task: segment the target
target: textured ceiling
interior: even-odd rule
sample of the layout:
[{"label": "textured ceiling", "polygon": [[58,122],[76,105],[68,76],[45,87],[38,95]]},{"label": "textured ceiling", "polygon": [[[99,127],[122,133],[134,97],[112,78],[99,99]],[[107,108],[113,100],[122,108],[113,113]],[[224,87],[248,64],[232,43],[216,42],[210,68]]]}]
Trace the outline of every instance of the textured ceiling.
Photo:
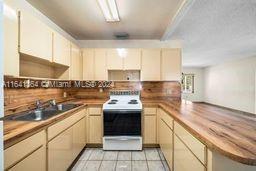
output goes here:
[{"label": "textured ceiling", "polygon": [[115,39],[114,34],[126,32],[130,35],[130,39],[160,39],[165,31],[168,24],[176,13],[183,1],[184,0],[116,0],[121,20],[121,22],[115,23],[107,23],[97,3],[97,0],[64,0],[26,0],[30,3],[75,38],[79,40],[89,39],[108,40]]},{"label": "textured ceiling", "polygon": [[250,57],[256,55],[256,0],[195,0],[193,4],[186,13],[180,20],[176,27],[169,36],[168,39],[178,39],[182,40],[183,52],[183,66],[190,66],[203,67],[220,63],[224,61],[232,60],[236,58]]}]

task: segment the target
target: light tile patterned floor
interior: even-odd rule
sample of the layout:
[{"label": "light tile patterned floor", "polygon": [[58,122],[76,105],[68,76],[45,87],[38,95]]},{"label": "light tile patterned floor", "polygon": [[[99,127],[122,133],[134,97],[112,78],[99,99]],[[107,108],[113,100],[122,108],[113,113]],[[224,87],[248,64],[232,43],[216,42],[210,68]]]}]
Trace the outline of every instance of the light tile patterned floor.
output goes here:
[{"label": "light tile patterned floor", "polygon": [[146,148],[142,151],[104,151],[100,148],[87,148],[73,168],[72,171],[170,171],[167,164],[160,149],[158,148]]}]

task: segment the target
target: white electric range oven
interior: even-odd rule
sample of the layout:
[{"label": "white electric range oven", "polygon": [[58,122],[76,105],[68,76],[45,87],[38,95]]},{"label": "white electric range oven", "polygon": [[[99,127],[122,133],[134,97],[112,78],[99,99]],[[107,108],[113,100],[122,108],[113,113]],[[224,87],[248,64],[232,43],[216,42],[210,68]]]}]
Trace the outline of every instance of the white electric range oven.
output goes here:
[{"label": "white electric range oven", "polygon": [[103,106],[103,123],[104,127],[103,146],[103,150],[142,150],[142,123],[141,125],[142,117],[142,104],[140,100],[140,91],[120,90],[117,91],[110,91],[110,98]]}]

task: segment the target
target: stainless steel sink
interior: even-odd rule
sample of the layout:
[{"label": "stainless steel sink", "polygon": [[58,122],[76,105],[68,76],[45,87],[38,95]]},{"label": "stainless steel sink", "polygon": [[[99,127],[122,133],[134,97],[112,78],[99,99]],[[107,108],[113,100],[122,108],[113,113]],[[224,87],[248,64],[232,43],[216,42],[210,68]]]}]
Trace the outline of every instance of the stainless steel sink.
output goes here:
[{"label": "stainless steel sink", "polygon": [[31,111],[24,112],[12,115],[5,118],[3,119],[7,120],[11,120],[28,121],[38,121],[45,120],[49,118],[57,115],[67,111],[75,108],[79,106],[81,106],[81,104],[59,104],[61,105],[51,106],[46,108],[38,109]]}]

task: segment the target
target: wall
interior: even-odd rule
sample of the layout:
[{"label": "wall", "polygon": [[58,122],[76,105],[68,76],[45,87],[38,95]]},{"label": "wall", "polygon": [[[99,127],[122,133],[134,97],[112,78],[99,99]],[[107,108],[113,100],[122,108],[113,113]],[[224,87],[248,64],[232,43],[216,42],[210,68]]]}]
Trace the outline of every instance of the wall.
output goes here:
[{"label": "wall", "polygon": [[205,102],[223,106],[251,113],[255,113],[255,79],[256,61],[256,57],[252,57],[250,58],[242,59],[218,65],[205,68],[205,75],[204,73],[205,84],[204,88]]},{"label": "wall", "polygon": [[71,35],[70,35],[57,25],[47,17],[40,12],[40,11],[35,8],[29,3],[25,0],[4,0],[4,4],[5,3],[15,9],[24,10],[27,12],[28,12],[35,16],[51,28],[56,31],[63,35],[66,38],[72,42],[78,45],[77,39],[76,41]]},{"label": "wall", "polygon": [[169,98],[181,100],[180,82],[145,82],[135,81],[131,82],[125,81],[118,81],[113,83],[113,87],[104,89],[101,93],[98,88],[71,88],[67,89],[57,88],[47,88],[49,89],[41,88],[32,88],[28,89],[22,88],[17,89],[13,88],[5,88],[4,101],[5,116],[22,111],[24,111],[35,107],[35,101],[40,100],[43,102],[47,101],[51,99],[55,99],[58,101],[63,101],[63,93],[66,92],[69,97],[73,97],[89,99],[109,99],[109,90],[113,89],[118,90],[141,90],[141,99],[164,99]]},{"label": "wall", "polygon": [[[0,0],[0,118],[4,116],[3,103],[4,99],[3,98],[3,89],[2,85],[3,79],[3,2],[4,1]],[[0,170],[1,170],[5,169],[3,167],[3,121],[0,121]]]},{"label": "wall", "polygon": [[193,74],[195,75],[194,80],[194,93],[182,93],[182,99],[183,99],[195,102],[200,102],[204,101],[204,69],[202,68],[184,67],[182,70],[183,73],[186,74]]}]

